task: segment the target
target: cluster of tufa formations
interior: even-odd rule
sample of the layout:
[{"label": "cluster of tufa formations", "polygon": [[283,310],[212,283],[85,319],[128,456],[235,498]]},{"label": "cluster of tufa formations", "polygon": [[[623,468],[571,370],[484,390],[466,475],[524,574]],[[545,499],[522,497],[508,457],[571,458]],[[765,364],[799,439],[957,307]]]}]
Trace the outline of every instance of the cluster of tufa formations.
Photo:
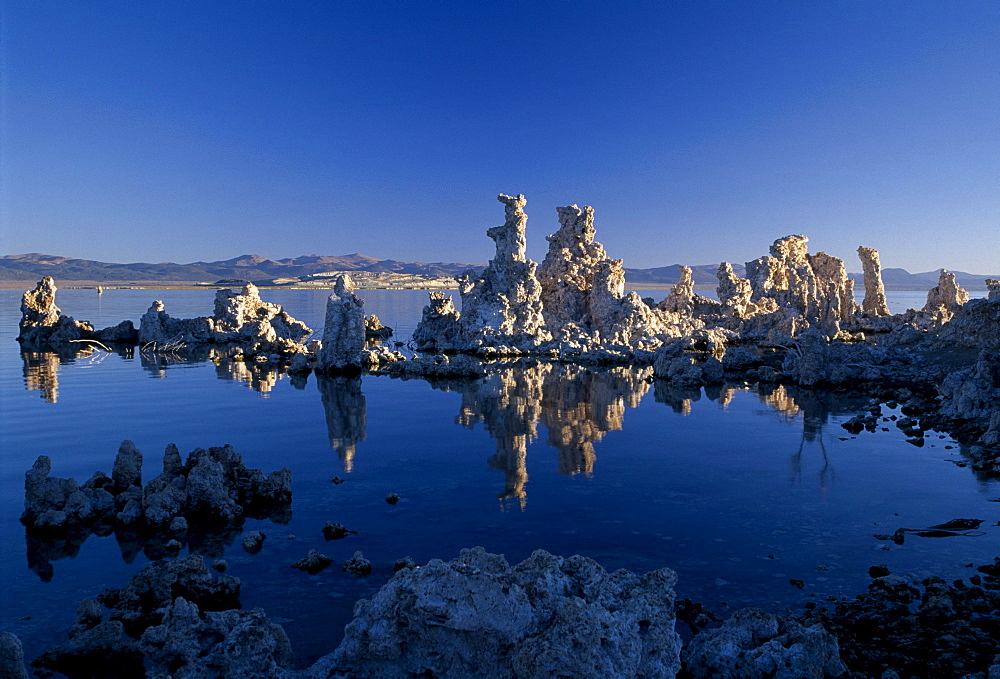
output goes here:
[{"label": "cluster of tufa formations", "polygon": [[[154,371],[165,352],[241,351],[240,374],[288,369],[298,387],[315,371],[332,444],[349,472],[357,444],[367,433],[360,373],[422,378],[463,396],[458,423],[485,426],[497,443],[489,466],[504,474],[503,501],[525,502],[527,443],[544,423],[564,473],[591,473],[594,441],[620,426],[623,410],[652,386],[657,399],[681,410],[702,391],[722,404],[731,385],[754,384],[764,397],[795,407],[786,390],[859,389],[873,397],[869,410],[843,424],[852,434],[875,430],[885,402],[898,403],[906,416],[895,423],[914,445],[923,445],[924,430],[951,431],[979,474],[1000,474],[1000,280],[987,280],[988,298],[973,300],[944,269],[922,308],[893,315],[888,308],[877,250],[859,246],[865,291],[860,305],[842,259],[808,251],[805,235],[776,239],[768,254],[747,263],[743,279],[727,261],[718,266],[718,301],[696,294],[689,267],[661,302],[625,291],[623,265],[596,242],[593,207],[557,207],[559,226],[540,265],[526,258],[526,198],[500,195],[506,222],[487,231],[497,251],[481,275],[470,270],[458,277],[461,312],[450,296],[433,291],[405,354],[381,344],[393,332],[367,314],[349,276],[338,277],[328,301],[322,341],[309,340],[312,330],[260,296],[255,286],[217,292],[213,316],[175,320],[155,301],[136,329],[130,321],[101,330],[60,313],[51,277],[23,295],[20,332],[27,382],[55,399],[54,371],[41,356],[74,342],[142,347],[143,366]],[[88,675],[325,677],[488,676],[800,677],[895,676],[1000,676],[995,612],[1000,606],[1000,561],[950,585],[932,576],[917,585],[874,567],[869,591],[828,611],[811,606],[799,617],[743,608],[722,622],[696,603],[675,599],[676,573],[665,568],[644,575],[606,570],[585,556],[558,557],[539,550],[515,567],[479,547],[420,567],[402,558],[389,582],[369,599],[359,601],[340,646],[308,668],[296,669],[288,636],[261,610],[240,608],[238,578],[210,573],[202,554],[221,554],[240,532],[244,517],[286,518],[291,502],[290,472],[249,470],[229,447],[193,451],[185,463],[174,446],[166,448],[162,474],[142,486],[140,453],[126,440],[109,476],[99,472],[84,483],[50,476],[51,462],[43,455],[26,474],[25,524],[30,566],[44,579],[51,576],[51,561],[71,553],[91,534],[115,534],[122,546],[156,559],[121,588],[81,602],[69,638],[31,663],[42,670]],[[26,676],[18,638],[0,636],[0,676]],[[333,561],[314,549],[292,566],[316,574]],[[358,577],[373,573],[373,563],[359,551],[342,569]],[[242,540],[248,554],[260,553],[265,536],[254,530]],[[339,540],[354,531],[328,522],[323,537]],[[586,374],[592,365],[617,366],[598,376]],[[237,373],[236,363],[219,361],[219,369]],[[686,639],[676,630],[678,620],[690,628]],[[175,558],[186,542],[193,556]]]}]

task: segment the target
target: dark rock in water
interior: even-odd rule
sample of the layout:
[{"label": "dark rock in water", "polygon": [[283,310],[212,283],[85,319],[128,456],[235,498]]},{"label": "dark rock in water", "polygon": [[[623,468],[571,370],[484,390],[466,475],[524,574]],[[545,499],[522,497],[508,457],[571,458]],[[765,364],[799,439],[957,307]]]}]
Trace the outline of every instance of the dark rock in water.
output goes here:
[{"label": "dark rock in water", "polygon": [[263,543],[266,538],[265,534],[259,531],[251,531],[246,534],[242,543],[243,547],[248,553],[255,554],[261,550]]},{"label": "dark rock in water", "polygon": [[305,557],[291,564],[292,567],[302,570],[314,575],[326,568],[332,563],[332,558],[313,549],[312,548]]},{"label": "dark rock in water", "polygon": [[952,531],[971,530],[977,529],[983,522],[984,520],[959,518],[940,524],[928,527],[932,529]]},{"label": "dark rock in water", "polygon": [[356,551],[352,557],[343,564],[342,570],[358,577],[363,577],[372,573],[372,565],[370,561],[366,559],[361,551]]},{"label": "dark rock in water", "polygon": [[416,563],[409,555],[397,560],[392,568],[394,573],[404,569],[412,570],[418,567]]},{"label": "dark rock in water", "polygon": [[886,564],[877,564],[879,565],[874,565],[869,568],[868,571],[869,576],[873,578],[877,578],[886,576],[890,574],[890,572]]},{"label": "dark rock in water", "polygon": [[68,641],[51,649],[34,661],[33,666],[63,673],[70,677],[226,677],[291,677],[294,658],[288,639],[281,627],[268,619],[260,609],[249,611],[239,610],[239,580],[226,576],[212,576],[201,557],[194,557],[151,564],[136,575],[121,590],[108,590],[98,599],[112,610],[103,621],[98,603],[88,599],[81,603]]},{"label": "dark rock in water", "polygon": [[29,679],[24,662],[23,651],[21,643],[17,636],[9,632],[0,633],[0,679]]},{"label": "dark rock in water", "polygon": [[346,527],[339,523],[335,523],[327,522],[321,531],[327,541],[341,539],[351,533],[355,533],[357,531],[349,531]]},{"label": "dark rock in water", "polygon": [[390,493],[385,497],[385,501],[390,505],[394,505],[398,503],[400,499],[399,495],[395,493]]},{"label": "dark rock in water", "polygon": [[29,548],[29,565],[45,580],[52,574],[45,555],[55,558],[72,555],[92,532],[107,535],[114,530],[121,545],[131,545],[122,555],[126,558],[144,550],[150,559],[174,556],[186,542],[192,552],[221,557],[225,547],[236,539],[245,517],[266,518],[285,523],[290,518],[291,472],[285,468],[266,475],[258,469],[248,469],[230,446],[194,450],[184,465],[175,445],[168,445],[164,455],[163,472],[142,487],[142,456],[131,441],[123,441],[115,460],[111,478],[99,471],[80,487],[75,480],[50,477],[51,461],[41,455],[25,476],[25,509],[20,520],[26,525]]}]

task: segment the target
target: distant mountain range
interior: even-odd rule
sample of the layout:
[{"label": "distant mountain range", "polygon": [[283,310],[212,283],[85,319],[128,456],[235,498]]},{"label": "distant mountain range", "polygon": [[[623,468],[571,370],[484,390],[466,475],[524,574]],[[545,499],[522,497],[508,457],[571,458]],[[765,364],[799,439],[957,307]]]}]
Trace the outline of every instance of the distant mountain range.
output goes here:
[{"label": "distant mountain range", "polygon": [[[269,259],[259,255],[245,255],[226,260],[185,264],[165,263],[137,263],[121,264],[32,253],[0,257],[0,281],[33,283],[45,275],[52,275],[58,282],[125,283],[129,282],[162,283],[213,283],[217,281],[258,281],[309,276],[334,271],[414,274],[438,277],[454,277],[471,268],[481,271],[483,264],[406,262],[395,260],[382,260],[357,253],[339,256],[311,255],[279,260]],[[939,272],[910,273],[901,268],[884,268],[882,274],[886,288],[892,290],[926,290],[937,284]],[[679,265],[643,269],[625,269],[628,286],[675,284],[679,277]],[[716,272],[718,264],[691,266],[696,286],[714,288],[717,284]],[[1000,278],[1000,274],[984,275],[955,272],[959,284],[970,290],[984,290],[986,278]],[[744,265],[733,264],[736,275],[745,275]],[[849,274],[858,284],[862,284],[862,274]]]},{"label": "distant mountain range", "polygon": [[140,263],[120,264],[31,253],[33,254],[0,256],[0,281],[34,281],[46,275],[53,276],[58,281],[84,281],[98,283],[127,282],[199,282],[210,283],[220,280],[244,280],[249,281],[303,277],[333,271],[362,271],[380,273],[418,274],[436,277],[450,277],[458,275],[470,268],[482,269],[482,265],[455,263],[430,263],[383,260],[356,253],[342,256],[311,255],[279,260],[273,260],[257,255],[245,255],[226,260],[211,262],[196,262],[189,264],[161,263]]}]

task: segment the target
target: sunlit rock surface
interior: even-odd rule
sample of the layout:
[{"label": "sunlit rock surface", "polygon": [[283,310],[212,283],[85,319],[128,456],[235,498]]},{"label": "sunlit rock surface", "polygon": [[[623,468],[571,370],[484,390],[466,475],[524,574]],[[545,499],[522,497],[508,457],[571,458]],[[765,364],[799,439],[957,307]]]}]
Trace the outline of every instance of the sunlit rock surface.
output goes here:
[{"label": "sunlit rock surface", "polygon": [[329,297],[327,303],[322,345],[317,357],[316,368],[318,372],[332,372],[362,365],[360,354],[366,345],[364,303],[354,292],[353,282],[348,275],[342,275],[336,279],[333,291]]},{"label": "sunlit rock surface", "polygon": [[429,304],[424,307],[421,319],[413,333],[411,340],[413,348],[418,351],[442,351],[463,348],[463,343],[459,312],[455,308],[452,298],[439,291],[431,291],[429,295]]},{"label": "sunlit rock surface", "polygon": [[926,313],[931,314],[935,317],[936,324],[940,325],[952,319],[956,311],[969,300],[968,293],[958,284],[954,273],[941,268],[938,284],[929,290],[926,302],[922,310]]},{"label": "sunlit rock surface", "polygon": [[884,285],[881,274],[881,265],[878,251],[870,247],[859,246],[857,252],[862,265],[865,290],[865,295],[862,304],[862,309],[865,314],[877,316],[886,316],[890,315],[885,293]]},{"label": "sunlit rock surface", "polygon": [[505,224],[488,229],[487,234],[496,244],[496,253],[480,276],[476,277],[470,270],[458,278],[463,309],[460,318],[463,340],[472,346],[505,344],[520,347],[531,347],[550,338],[542,314],[541,287],[535,275],[537,264],[526,257],[526,223],[528,218],[523,209],[527,201],[522,194],[515,197],[500,194],[497,199],[505,205]]},{"label": "sunlit rock surface", "polygon": [[576,677],[674,677],[680,667],[680,639],[675,630],[674,596],[675,572],[665,568],[641,576],[622,570],[608,573],[595,562],[582,556],[562,558],[540,550],[513,568],[501,556],[476,548],[463,551],[451,562],[433,560],[419,569],[402,569],[371,599],[357,603],[354,621],[347,626],[342,644],[331,654],[321,659],[306,673],[310,677],[369,676],[392,677],[416,676],[458,677],[481,676],[486,668],[493,677],[571,676]]},{"label": "sunlit rock surface", "polygon": [[78,321],[61,313],[60,309],[55,305],[56,286],[52,277],[46,275],[33,290],[27,291],[22,296],[18,341],[28,346],[44,344],[57,346],[64,343],[91,340],[134,343],[136,339],[136,331],[131,321],[124,321],[116,326],[96,331],[88,321]]},{"label": "sunlit rock surface", "polygon": [[209,343],[218,344],[236,343],[252,345],[258,350],[295,353],[303,349],[301,343],[313,332],[306,325],[287,314],[280,305],[264,302],[255,286],[248,283],[237,293],[227,289],[216,291],[213,316],[179,319],[169,316],[162,301],[155,301],[139,321],[138,342],[149,350],[167,350],[191,344]]}]

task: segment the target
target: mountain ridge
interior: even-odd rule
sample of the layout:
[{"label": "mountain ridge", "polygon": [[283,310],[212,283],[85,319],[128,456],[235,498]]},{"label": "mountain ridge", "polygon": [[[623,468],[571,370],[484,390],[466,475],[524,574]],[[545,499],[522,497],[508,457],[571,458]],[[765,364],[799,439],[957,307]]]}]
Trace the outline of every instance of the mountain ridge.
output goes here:
[{"label": "mountain ridge", "polygon": [[[24,281],[29,283],[50,274],[58,280],[103,283],[142,281],[213,283],[218,280],[263,281],[278,278],[306,277],[333,271],[415,274],[446,278],[456,276],[471,268],[481,272],[483,264],[436,262],[409,262],[392,259],[381,259],[356,252],[344,255],[324,255],[312,254],[282,259],[271,259],[258,254],[242,254],[226,260],[180,264],[170,262],[150,263],[115,263],[36,253],[30,253],[0,256],[0,281]],[[890,290],[927,290],[937,284],[940,270],[912,273],[900,268],[887,267],[882,270],[884,286]],[[679,277],[679,263],[667,266],[642,269],[625,268],[628,286],[675,284]],[[716,287],[717,263],[691,266],[694,282],[699,288]],[[985,290],[985,278],[1000,278],[1000,274],[985,275],[954,271],[959,284],[970,290]],[[733,263],[734,273],[745,276],[745,266]],[[863,285],[863,275],[851,272],[850,277],[859,285]]]}]

